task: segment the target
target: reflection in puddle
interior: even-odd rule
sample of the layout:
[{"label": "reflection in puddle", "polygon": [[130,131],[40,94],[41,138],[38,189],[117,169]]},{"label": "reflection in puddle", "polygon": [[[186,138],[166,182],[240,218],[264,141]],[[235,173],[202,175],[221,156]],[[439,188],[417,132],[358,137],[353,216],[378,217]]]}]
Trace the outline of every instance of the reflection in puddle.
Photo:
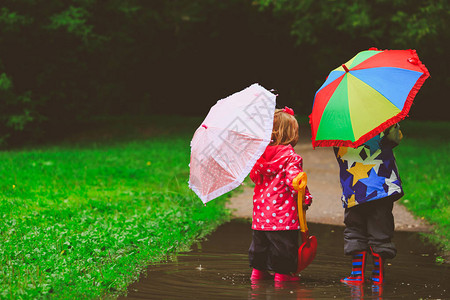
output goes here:
[{"label": "reflection in puddle", "polygon": [[[301,282],[274,283],[271,279],[257,282],[250,281],[251,270],[248,264],[247,250],[251,241],[251,231],[250,224],[242,221],[233,221],[222,226],[205,241],[193,247],[191,252],[181,254],[167,262],[154,264],[148,267],[147,274],[143,274],[138,282],[129,287],[127,299],[343,299],[385,299],[398,298],[413,299],[426,298],[441,299],[450,298],[450,266],[435,264],[435,249],[421,240],[418,234],[409,232],[396,232],[394,238],[398,248],[397,257],[386,264],[386,284],[382,286],[371,285],[369,281],[365,285],[354,286],[342,284],[339,280],[351,271],[350,258],[343,256],[343,227],[318,224],[308,224],[311,233],[317,237],[319,246],[316,258],[309,267],[302,272]],[[371,263],[366,268],[366,277],[370,277]]]}]

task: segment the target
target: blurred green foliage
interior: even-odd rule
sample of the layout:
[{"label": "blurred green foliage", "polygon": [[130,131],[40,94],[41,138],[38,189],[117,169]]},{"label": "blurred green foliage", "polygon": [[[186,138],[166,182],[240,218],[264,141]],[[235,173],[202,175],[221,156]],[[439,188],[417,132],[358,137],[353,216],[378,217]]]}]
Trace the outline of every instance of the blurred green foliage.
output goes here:
[{"label": "blurred green foliage", "polygon": [[[281,105],[289,105],[304,115],[309,114],[315,92],[331,69],[352,57],[358,52],[374,46],[381,49],[404,48],[415,48],[433,77],[426,82],[418,96],[443,104],[446,87],[450,84],[444,46],[449,43],[449,3],[443,0],[412,1],[394,0],[357,1],[265,0],[194,1],[190,0],[132,0],[128,1],[112,0],[48,0],[44,2],[36,0],[3,0],[0,5],[0,121],[0,143],[12,145],[45,141],[52,137],[63,137],[83,122],[99,115],[178,113],[204,115],[214,102],[255,82],[279,91]],[[434,117],[446,118],[445,112],[429,110],[426,101],[417,101],[417,114],[426,118]]]},{"label": "blurred green foliage", "polygon": [[13,81],[4,73],[0,73],[0,111],[3,113],[0,113],[0,145],[5,142],[11,133],[12,132],[23,131],[36,119],[34,107],[31,97],[31,93],[28,91],[19,95],[14,92]]},{"label": "blurred green foliage", "polygon": [[[450,30],[448,24],[450,17],[450,2],[446,0],[414,0],[410,1],[400,0],[364,0],[360,1],[344,0],[340,1],[332,0],[317,1],[311,0],[257,0],[258,5],[261,10],[268,10],[291,21],[291,33],[296,39],[297,44],[310,49],[308,60],[314,61],[314,66],[311,70],[311,76],[316,78],[317,86],[321,84],[329,71],[352,57],[358,52],[373,47],[380,49],[416,49],[421,59],[429,69],[432,79],[427,81],[419,94],[424,98],[433,98],[433,102],[443,103],[440,98],[445,97],[444,87],[450,85],[450,76],[448,72],[448,61],[445,57],[446,45],[450,44]],[[421,105],[421,114],[431,117],[442,116],[439,112],[430,113],[429,105]],[[337,58],[334,65],[330,65],[333,57]]]},{"label": "blurred green foliage", "polygon": [[309,44],[328,43],[322,39],[338,41],[343,44],[351,43],[353,39],[368,39],[376,45],[388,41],[391,47],[402,48],[413,46],[417,47],[424,46],[431,42],[438,46],[436,50],[442,53],[445,45],[438,39],[449,35],[449,30],[447,24],[450,14],[450,3],[445,0],[410,1],[400,0],[367,0],[359,1],[345,0],[341,1],[329,0],[322,1],[306,0],[297,1],[287,0],[260,0],[259,3],[262,8],[272,8],[275,12],[289,16],[292,21],[292,34],[296,36],[299,44]]},{"label": "blurred green foliage", "polygon": [[[0,141],[12,144],[21,143],[30,139],[37,141],[46,139],[45,134],[49,132],[58,132],[58,127],[61,135],[77,122],[98,114],[111,114],[117,112],[134,112],[138,108],[126,109],[126,103],[131,98],[140,99],[143,95],[129,88],[130,76],[138,63],[137,57],[142,58],[142,54],[137,55],[133,52],[139,51],[137,40],[141,42],[159,32],[164,32],[165,21],[158,20],[159,14],[153,12],[164,6],[163,1],[143,2],[146,9],[139,5],[133,4],[141,1],[118,1],[114,0],[102,1],[91,0],[79,1],[64,1],[50,0],[45,2],[30,0],[7,0],[1,2],[0,15],[0,82],[2,88],[0,92]],[[135,34],[140,31],[147,34],[142,40]],[[145,56],[157,58],[155,53],[148,52]]]},{"label": "blurred green foliage", "polygon": [[93,27],[92,25],[87,25],[87,18],[89,15],[85,8],[79,7],[70,6],[68,9],[56,14],[50,16],[50,23],[47,28],[52,29],[66,28],[67,32],[75,35],[80,37],[84,42],[87,42],[88,38],[92,33]]}]

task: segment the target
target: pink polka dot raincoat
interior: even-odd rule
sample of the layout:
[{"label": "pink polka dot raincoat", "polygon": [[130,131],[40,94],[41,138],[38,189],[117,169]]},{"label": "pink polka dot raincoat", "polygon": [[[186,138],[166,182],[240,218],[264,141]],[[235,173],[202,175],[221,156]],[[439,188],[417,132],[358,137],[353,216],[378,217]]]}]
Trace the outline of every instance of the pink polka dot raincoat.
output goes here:
[{"label": "pink polka dot raincoat", "polygon": [[[297,198],[297,194],[292,185],[293,179],[302,171],[302,157],[295,153],[292,145],[279,145],[275,146],[268,146],[259,160],[258,160],[250,173],[250,177],[255,184],[253,199],[253,212],[252,229],[257,230],[271,231],[286,230],[296,230],[300,229],[298,215]],[[312,201],[312,197],[307,187],[306,193],[305,204],[310,205]]]}]

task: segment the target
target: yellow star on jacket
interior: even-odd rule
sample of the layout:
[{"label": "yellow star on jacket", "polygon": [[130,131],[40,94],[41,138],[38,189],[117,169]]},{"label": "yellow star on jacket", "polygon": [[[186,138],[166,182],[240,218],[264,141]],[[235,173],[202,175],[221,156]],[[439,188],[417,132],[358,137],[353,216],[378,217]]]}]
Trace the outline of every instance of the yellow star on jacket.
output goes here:
[{"label": "yellow star on jacket", "polygon": [[353,194],[348,200],[347,207],[350,208],[356,205],[355,195]]},{"label": "yellow star on jacket", "polygon": [[362,164],[364,163],[356,162],[354,166],[349,169],[346,170],[353,175],[353,185],[354,185],[361,179],[369,177],[368,174],[368,172],[376,165],[374,164],[370,164],[366,165]]}]

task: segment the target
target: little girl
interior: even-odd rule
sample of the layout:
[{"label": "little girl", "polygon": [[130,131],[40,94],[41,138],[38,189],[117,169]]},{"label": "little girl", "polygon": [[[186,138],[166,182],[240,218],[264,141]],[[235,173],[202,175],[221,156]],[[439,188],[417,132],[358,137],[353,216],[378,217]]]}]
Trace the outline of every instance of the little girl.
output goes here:
[{"label": "little girl", "polygon": [[[252,242],[249,249],[249,259],[250,265],[253,269],[251,279],[255,280],[268,278],[272,270],[275,274],[274,281],[298,281],[300,277],[293,275],[297,268],[298,252],[299,221],[298,217],[297,194],[292,185],[293,180],[302,170],[302,158],[294,152],[293,146],[298,142],[298,124],[292,109],[286,107],[282,109],[276,109],[274,116],[273,128],[271,142],[250,173],[250,177],[255,184],[253,200]],[[312,197],[306,187],[305,209],[312,203]]]}]

